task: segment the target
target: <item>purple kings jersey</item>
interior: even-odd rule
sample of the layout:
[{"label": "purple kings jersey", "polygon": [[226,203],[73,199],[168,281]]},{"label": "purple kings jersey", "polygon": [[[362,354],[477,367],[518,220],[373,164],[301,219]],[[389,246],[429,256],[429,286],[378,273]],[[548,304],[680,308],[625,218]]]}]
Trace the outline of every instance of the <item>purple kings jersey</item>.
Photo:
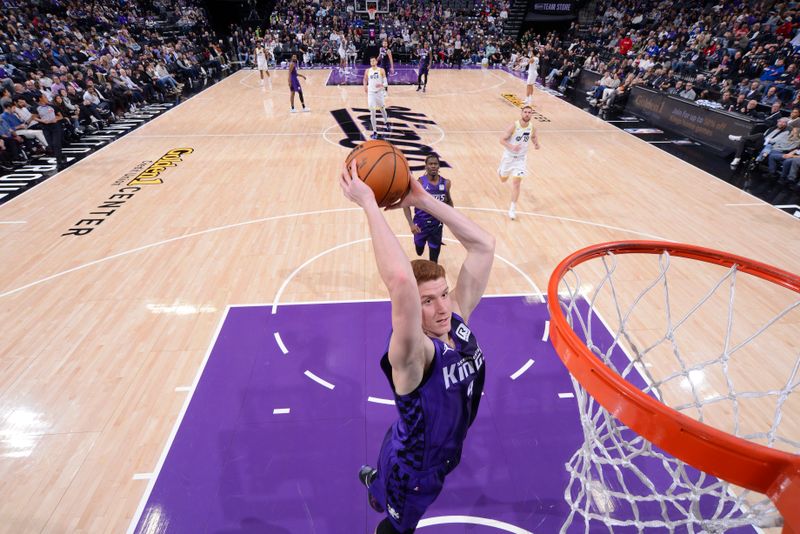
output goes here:
[{"label": "purple kings jersey", "polygon": [[299,91],[301,86],[299,80],[298,76],[297,65],[295,64],[294,68],[290,70],[290,82],[291,90],[295,91]]},{"label": "purple kings jersey", "polygon": [[390,64],[389,63],[388,53],[388,49],[382,46],[379,50],[378,63],[384,70],[388,72]]},{"label": "purple kings jersey", "polygon": [[423,48],[419,50],[420,60],[419,64],[420,70],[427,71],[429,67],[430,63],[430,49]]},{"label": "purple kings jersey", "polygon": [[[419,177],[424,190],[440,201],[445,202],[447,195],[445,179],[440,174],[438,182],[434,184],[430,182],[427,175]],[[437,228],[443,224],[431,215],[423,210],[415,208],[413,222],[423,231],[433,228]]]},{"label": "purple kings jersey", "polygon": [[[476,417],[485,381],[484,357],[473,333],[458,315],[452,313],[450,335],[454,343],[454,349],[438,339],[432,338],[435,349],[433,360],[422,381],[415,391],[406,395],[394,395],[400,418],[390,427],[391,437],[385,444],[381,454],[392,454],[409,467],[417,471],[440,470],[443,475],[449,473],[460,461],[462,446],[469,428]],[[392,372],[387,353],[381,358],[381,366],[393,389]]]}]

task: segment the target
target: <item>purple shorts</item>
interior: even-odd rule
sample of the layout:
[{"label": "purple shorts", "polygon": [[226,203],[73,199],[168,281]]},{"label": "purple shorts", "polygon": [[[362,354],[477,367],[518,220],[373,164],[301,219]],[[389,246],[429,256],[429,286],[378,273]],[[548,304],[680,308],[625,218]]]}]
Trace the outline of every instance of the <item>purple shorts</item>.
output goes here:
[{"label": "purple shorts", "polygon": [[369,492],[385,510],[388,518],[394,528],[401,532],[415,528],[429,506],[435,501],[442,489],[445,477],[444,470],[415,471],[398,459],[393,447],[392,433],[390,429],[381,448],[376,478],[370,483]]},{"label": "purple shorts", "polygon": [[430,248],[438,248],[441,246],[443,233],[443,226],[440,222],[438,225],[430,225],[425,227],[421,227],[421,232],[413,235],[414,242],[416,247],[422,247],[427,243]]}]

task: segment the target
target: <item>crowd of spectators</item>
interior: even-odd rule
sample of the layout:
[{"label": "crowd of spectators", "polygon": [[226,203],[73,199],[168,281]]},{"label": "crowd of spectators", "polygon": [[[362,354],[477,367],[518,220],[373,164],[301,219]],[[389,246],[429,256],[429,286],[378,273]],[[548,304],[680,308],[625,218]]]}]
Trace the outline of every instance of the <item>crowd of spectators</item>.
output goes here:
[{"label": "crowd of spectators", "polygon": [[[778,102],[785,110],[800,105],[800,37],[795,12],[785,4],[720,0],[715,5],[696,3],[676,3],[663,0],[645,0],[622,2],[602,0],[597,3],[595,23],[586,29],[573,25],[567,37],[570,42],[549,46],[559,39],[550,34],[542,44],[532,32],[523,36],[521,47],[537,44],[542,52],[542,63],[548,66],[542,71],[554,75],[554,79],[568,71],[564,66],[576,65],[603,73],[605,81],[614,80],[612,85],[599,85],[624,92],[634,85],[642,85],[711,107],[744,114],[759,120],[769,115],[768,109]],[[606,99],[598,90],[594,104],[601,107],[614,93],[605,91]]]},{"label": "crowd of spectators", "polygon": [[419,49],[427,42],[431,47],[434,66],[457,66],[470,63],[479,64],[484,61],[497,64],[502,63],[503,53],[511,50],[514,40],[503,35],[503,26],[508,17],[508,1],[478,0],[466,7],[455,9],[441,2],[429,2],[422,0],[391,0],[388,13],[377,13],[375,23],[377,30],[373,39],[369,37],[367,16],[357,12],[351,0],[278,0],[270,16],[268,29],[239,26],[232,28],[236,43],[238,59],[245,62],[252,61],[252,51],[259,40],[265,41],[274,61],[279,64],[296,55],[303,66],[339,64],[338,47],[342,39],[365,64],[367,50],[386,41],[396,63],[410,63],[415,61]]},{"label": "crowd of spectators", "polygon": [[0,13],[0,165],[6,168],[26,161],[33,154],[48,153],[63,161],[60,148],[62,138],[68,142],[110,123],[146,104],[169,99],[177,100],[192,88],[224,74],[231,67],[222,44],[208,27],[203,11],[185,0],[121,0],[114,2],[92,2],[49,0],[30,2],[3,0]]}]

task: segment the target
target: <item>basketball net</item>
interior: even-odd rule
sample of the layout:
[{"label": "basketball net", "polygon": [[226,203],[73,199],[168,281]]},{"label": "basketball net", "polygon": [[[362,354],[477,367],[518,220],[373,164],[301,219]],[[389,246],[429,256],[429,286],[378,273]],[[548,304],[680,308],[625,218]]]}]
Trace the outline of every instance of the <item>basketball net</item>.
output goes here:
[{"label": "basketball net", "polygon": [[[754,443],[796,455],[800,452],[800,437],[796,423],[800,409],[800,354],[794,341],[800,314],[800,302],[796,293],[745,273],[749,270],[734,264],[730,268],[671,255],[666,251],[648,254],[607,253],[593,255],[591,260],[561,269],[557,299],[567,323],[599,361],[649,396],[695,420]],[[570,477],[564,496],[571,510],[560,532],[590,531],[598,522],[605,525],[604,531],[632,529],[639,532],[721,532],[739,526],[775,527],[784,524],[781,515],[766,495],[736,486],[694,468],[668,454],[629,428],[602,406],[571,373],[584,435],[583,444],[565,465]],[[687,279],[702,290],[690,292],[680,286]],[[554,272],[549,295],[552,301],[556,276]],[[735,305],[746,294],[748,306]],[[618,403],[621,408],[627,400],[621,391]]]},{"label": "basketball net", "polygon": [[374,21],[375,19],[376,14],[377,10],[376,8],[370,8],[372,7],[368,8],[367,7],[367,11],[370,21]]}]

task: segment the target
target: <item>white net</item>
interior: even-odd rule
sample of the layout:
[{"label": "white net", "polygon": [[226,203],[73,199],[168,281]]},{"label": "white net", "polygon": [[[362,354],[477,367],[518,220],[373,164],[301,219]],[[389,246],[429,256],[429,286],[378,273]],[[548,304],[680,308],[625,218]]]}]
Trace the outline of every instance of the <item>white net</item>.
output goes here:
[{"label": "white net", "polygon": [[[800,453],[800,352],[795,338],[800,317],[800,300],[795,292],[730,268],[664,254],[608,254],[573,267],[563,275],[558,288],[561,310],[574,331],[607,366],[651,396],[682,413],[718,429],[759,444],[796,454]],[[770,527],[782,525],[782,518],[767,496],[740,488],[697,470],[667,454],[629,429],[601,406],[573,379],[585,441],[566,466],[570,479],[564,495],[571,510],[561,532],[594,531],[597,525],[610,532],[720,532],[746,525]]]}]

